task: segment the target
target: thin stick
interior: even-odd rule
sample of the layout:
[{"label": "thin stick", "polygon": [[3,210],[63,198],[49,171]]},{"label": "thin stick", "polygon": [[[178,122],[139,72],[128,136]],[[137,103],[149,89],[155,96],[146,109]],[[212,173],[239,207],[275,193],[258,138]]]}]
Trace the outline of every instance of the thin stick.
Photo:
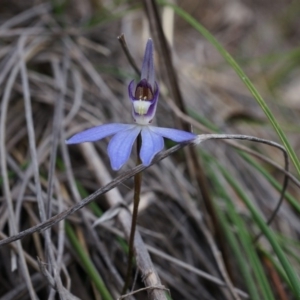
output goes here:
[{"label": "thin stick", "polygon": [[148,168],[152,165],[176,152],[189,144],[193,144],[195,142],[191,141],[189,143],[179,144],[163,152],[156,156],[156,157],[149,166],[139,165],[128,171],[121,174],[114,179],[110,182],[93,193],[79,202],[75,204],[68,209],[59,214],[55,215],[46,221],[22,231],[15,235],[0,241],[0,246],[4,245],[23,238],[28,235],[30,235],[38,231],[43,231],[53,226],[70,215],[76,212],[93,201],[97,199],[102,195],[106,193],[122,183],[123,182],[131,178],[136,174]]},{"label": "thin stick", "polygon": [[[134,181],[134,195],[133,208],[132,219],[130,235],[129,242],[128,259],[128,263],[126,276],[125,281],[122,292],[122,294],[125,294],[129,286],[131,275],[133,261],[134,249],[134,239],[137,221],[138,213],[138,208],[140,200],[140,195],[142,179],[142,172],[135,174]],[[139,133],[137,140],[137,166],[141,164],[141,161],[139,155],[140,150],[141,146],[141,136]]]},{"label": "thin stick", "polygon": [[54,182],[55,166],[57,155],[57,151],[60,134],[60,130],[62,125],[63,115],[64,95],[65,97],[66,87],[67,74],[69,63],[69,57],[65,55],[64,64],[64,70],[60,75],[59,65],[56,60],[52,60],[52,66],[53,72],[55,76],[57,86],[58,86],[60,91],[56,101],[54,105],[55,109],[54,110],[53,125],[52,123],[53,137],[51,143],[50,161],[49,165],[48,184],[47,196],[46,209],[46,214],[47,218],[51,217],[52,211],[52,198],[54,186]]},{"label": "thin stick", "polygon": [[289,169],[288,168],[288,159],[285,148],[281,145],[277,143],[268,140],[260,139],[256,137],[244,135],[211,134],[202,134],[204,135],[199,135],[193,140],[189,141],[185,143],[179,144],[169,149],[158,154],[152,161],[149,166],[139,165],[128,171],[121,174],[114,179],[106,185],[102,187],[90,195],[61,213],[54,216],[46,221],[25,230],[15,235],[0,241],[0,246],[7,244],[20,239],[37,231],[42,231],[56,224],[82,208],[93,201],[97,199],[102,195],[106,193],[126,180],[131,178],[138,173],[141,172],[174,153],[188,145],[197,145],[207,140],[212,139],[238,139],[264,143],[280,149],[284,152],[284,154],[287,159],[285,159],[285,170]]},{"label": "thin stick", "polygon": [[118,36],[118,39],[127,58],[130,64],[138,76],[140,77],[141,74],[139,69],[128,49],[124,34],[120,34],[122,35]]}]

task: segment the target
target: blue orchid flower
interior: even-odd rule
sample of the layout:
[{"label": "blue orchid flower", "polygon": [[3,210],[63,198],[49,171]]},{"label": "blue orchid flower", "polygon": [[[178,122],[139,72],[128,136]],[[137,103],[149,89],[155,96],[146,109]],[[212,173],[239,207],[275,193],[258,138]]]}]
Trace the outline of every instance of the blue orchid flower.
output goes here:
[{"label": "blue orchid flower", "polygon": [[141,133],[142,143],[139,155],[143,165],[148,166],[156,154],[162,150],[164,146],[164,137],[179,143],[194,139],[196,135],[190,132],[169,128],[163,128],[150,125],[155,115],[159,93],[159,87],[155,80],[153,57],[153,44],[151,39],[149,39],[146,46],[141,73],[141,80],[135,85],[134,80],[130,82],[128,89],[129,95],[132,105],[132,115],[134,120],[134,124],[130,124],[114,123],[97,126],[76,134],[66,141],[67,144],[74,144],[86,142],[92,142],[100,140],[106,137],[113,136],[110,141],[108,147],[108,153],[113,170],[119,170],[126,162],[129,158],[134,143],[139,134]]}]

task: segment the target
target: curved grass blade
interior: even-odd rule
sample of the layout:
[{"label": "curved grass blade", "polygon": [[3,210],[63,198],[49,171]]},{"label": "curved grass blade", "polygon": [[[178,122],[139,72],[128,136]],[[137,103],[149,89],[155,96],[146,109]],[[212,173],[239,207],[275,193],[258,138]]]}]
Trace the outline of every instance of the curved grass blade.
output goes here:
[{"label": "curved grass blade", "polygon": [[[269,182],[276,190],[280,192],[282,190],[282,186],[274,177],[270,175],[264,167],[263,167],[247,154],[242,152],[243,151],[238,151],[239,153],[245,161],[246,161],[252,166],[258,170]],[[300,205],[296,198],[293,197],[290,193],[286,192],[285,194],[285,198],[293,207],[299,214],[300,212]]]},{"label": "curved grass blade", "polygon": [[[233,234],[229,223],[227,219],[221,211],[215,200],[213,204],[215,206],[216,212],[227,241],[233,252],[233,254],[237,261],[239,268],[244,279],[244,281],[250,295],[250,298],[254,300],[260,300],[261,298],[258,291],[255,281],[251,273],[249,266],[248,266],[238,241],[234,234]],[[216,188],[218,190],[223,189],[220,183],[214,174],[210,169],[209,172],[209,176],[212,183]]]},{"label": "curved grass blade", "polygon": [[[222,184],[220,184],[217,176],[213,176],[216,178],[213,182],[220,196],[224,201],[226,205],[229,218],[234,226],[242,246],[242,248],[240,248],[240,252],[245,253],[248,261],[249,266],[253,271],[256,278],[256,289],[259,289],[261,292],[263,297],[259,297],[257,298],[256,293],[251,290],[251,293],[254,293],[255,297],[252,299],[260,299],[273,300],[275,299],[267,279],[260,261],[256,252],[250,235],[242,218],[238,214],[234,205]],[[219,168],[219,163],[215,159],[201,150],[201,154],[205,157],[205,161],[209,164],[216,164]]]},{"label": "curved grass blade", "polygon": [[219,52],[234,70],[244,83],[262,109],[277,133],[279,137],[286,149],[290,157],[293,162],[298,173],[300,176],[300,162],[294,150],[291,146],[285,134],[281,128],[267,105],[258,91],[247,76],[234,59],[223,47],[208,30],[189,14],[177,6],[164,1],[160,1],[161,4],[172,7],[176,14],[178,15],[187,22],[205,37]]},{"label": "curved grass blade", "polygon": [[222,166],[218,164],[218,167],[221,172],[226,180],[231,186],[242,200],[247,207],[257,225],[263,233],[271,245],[281,264],[289,280],[292,287],[293,292],[298,299],[300,299],[300,281],[296,273],[289,262],[284,253],[272,231],[266,224],[264,220],[260,214],[250,200],[236,181]]}]

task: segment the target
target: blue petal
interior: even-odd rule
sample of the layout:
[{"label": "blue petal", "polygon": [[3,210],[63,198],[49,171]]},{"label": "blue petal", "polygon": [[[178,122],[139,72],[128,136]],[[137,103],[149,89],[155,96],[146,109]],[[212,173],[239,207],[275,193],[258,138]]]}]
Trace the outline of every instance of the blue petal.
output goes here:
[{"label": "blue petal", "polygon": [[149,129],[159,135],[172,140],[176,142],[183,142],[191,140],[195,138],[196,136],[196,135],[190,132],[169,128],[163,128],[159,127],[149,126]]},{"label": "blue petal", "polygon": [[113,170],[119,170],[125,163],[128,159],[130,155],[132,147],[133,144],[141,130],[140,126],[133,125],[133,128],[121,131],[114,136],[113,137],[109,143],[108,148],[108,154],[110,158],[111,164]]},{"label": "blue petal", "polygon": [[153,44],[152,39],[148,39],[148,40],[145,51],[144,56],[141,73],[141,80],[144,79],[146,79],[149,83],[151,86],[153,90],[154,88],[155,77],[154,73],[153,54]]},{"label": "blue petal", "polygon": [[114,134],[120,131],[128,129],[134,126],[135,125],[129,124],[122,124],[117,123],[113,124],[106,124],[94,127],[81,132],[76,134],[66,141],[67,144],[74,144],[86,142],[93,142],[104,138]]},{"label": "blue petal", "polygon": [[163,136],[158,135],[149,129],[148,126],[144,126],[141,132],[142,140],[142,146],[140,152],[140,157],[142,161],[143,165],[148,166],[151,162],[154,156],[163,149],[164,145],[164,141],[162,137]]}]

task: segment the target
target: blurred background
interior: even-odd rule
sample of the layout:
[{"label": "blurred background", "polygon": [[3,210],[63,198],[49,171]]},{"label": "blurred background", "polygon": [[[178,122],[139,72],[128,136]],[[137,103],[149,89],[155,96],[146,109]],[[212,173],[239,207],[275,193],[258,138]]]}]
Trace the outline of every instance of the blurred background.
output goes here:
[{"label": "blurred background", "polygon": [[[112,172],[106,150],[109,138],[92,144],[66,146],[63,140],[80,131],[106,122],[132,123],[130,99],[127,90],[129,81],[139,79],[117,38],[123,33],[129,51],[137,66],[141,65],[147,39],[151,37],[154,41],[156,78],[161,90],[155,125],[190,130],[198,134],[209,133],[243,134],[282,143],[257,98],[261,97],[298,157],[300,152],[300,68],[300,1],[276,0],[245,1],[235,0],[164,1],[80,0],[26,1],[0,0],[0,159],[0,235],[1,241],[60,213],[91,195],[93,202],[52,227],[50,231],[33,233],[16,242],[0,247],[0,299],[119,299],[127,265],[127,238],[129,229],[124,204],[132,209],[133,179],[122,180],[113,191],[96,197],[93,193],[135,165],[135,151],[120,172]],[[154,270],[160,283],[170,291],[160,291],[162,299],[299,299],[300,244],[299,239],[300,230],[299,175],[292,162],[289,167],[293,176],[279,210],[270,226],[265,225],[279,201],[284,179],[284,158],[281,151],[268,145],[239,141],[229,144],[219,140],[212,140],[196,146],[189,146],[144,171],[138,225],[142,248],[137,249],[132,276],[135,290],[149,286],[146,275]],[[259,96],[253,95],[245,84],[244,74],[237,74],[232,64],[225,60],[227,50],[258,90]],[[130,295],[129,299],[157,299],[150,290]],[[261,231],[263,235],[257,242],[252,241]],[[214,44],[213,36],[221,45],[218,50]],[[166,141],[166,148],[173,147],[173,143]],[[200,24],[208,30],[206,37]]]}]

